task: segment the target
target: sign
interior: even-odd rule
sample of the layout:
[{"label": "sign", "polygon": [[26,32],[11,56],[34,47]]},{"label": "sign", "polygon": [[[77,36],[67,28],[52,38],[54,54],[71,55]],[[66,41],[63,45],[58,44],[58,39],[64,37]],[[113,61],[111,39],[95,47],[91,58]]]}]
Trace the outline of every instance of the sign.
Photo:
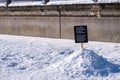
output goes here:
[{"label": "sign", "polygon": [[87,43],[88,42],[88,38],[87,27],[86,25],[82,25],[78,26],[74,26],[74,30],[75,38],[75,43]]},{"label": "sign", "polygon": [[44,1],[46,5],[49,1],[50,0],[44,0]]}]

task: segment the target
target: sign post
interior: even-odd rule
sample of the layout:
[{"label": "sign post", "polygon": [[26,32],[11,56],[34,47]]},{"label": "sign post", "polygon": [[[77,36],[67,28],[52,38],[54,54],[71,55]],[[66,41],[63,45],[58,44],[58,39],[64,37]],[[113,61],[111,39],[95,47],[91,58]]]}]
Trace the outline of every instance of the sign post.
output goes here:
[{"label": "sign post", "polygon": [[78,26],[74,26],[74,31],[75,39],[75,43],[81,43],[81,48],[83,48],[83,43],[87,43],[88,42],[88,38],[87,27],[86,25],[82,25]]},{"label": "sign post", "polygon": [[81,48],[83,48],[83,43],[81,43]]}]

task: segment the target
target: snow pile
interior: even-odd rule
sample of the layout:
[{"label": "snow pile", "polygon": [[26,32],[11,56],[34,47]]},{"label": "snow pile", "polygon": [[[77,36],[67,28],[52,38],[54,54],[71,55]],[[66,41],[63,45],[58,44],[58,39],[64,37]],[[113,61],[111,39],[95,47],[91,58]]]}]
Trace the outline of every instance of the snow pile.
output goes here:
[{"label": "snow pile", "polygon": [[[119,76],[114,73],[118,73],[120,76],[120,65],[109,62],[106,58],[104,58],[101,56],[97,55],[94,51],[86,49],[82,49],[84,50],[81,50],[72,54],[61,61],[58,62],[48,67],[41,71],[39,71],[44,75],[40,75],[39,79],[40,78],[42,80],[47,80],[45,79],[50,80],[48,79],[53,80],[53,79],[57,80],[56,79],[60,80],[64,79],[62,80],[88,80],[89,77],[89,80],[100,79],[106,79],[104,80],[108,79],[111,80],[115,79],[113,76],[110,76],[111,74],[117,77],[116,79],[119,79],[120,79],[120,78],[116,76]],[[35,75],[39,73],[40,72],[35,72],[37,73]],[[109,79],[110,78],[112,79]]]},{"label": "snow pile", "polygon": [[90,50],[85,50],[82,52],[82,56],[83,60],[81,64],[83,68],[84,67],[83,75],[84,74],[88,76],[92,75],[97,76],[107,76],[111,73],[116,73],[120,72],[120,65],[111,63],[112,62],[107,61],[107,59],[102,57],[102,56],[97,55],[94,51]]},{"label": "snow pile", "polygon": [[45,38],[25,37],[21,36],[20,37],[16,36],[0,35],[0,79],[3,80],[52,80],[119,80],[120,72],[120,55],[119,57],[120,51],[120,44],[118,43],[111,43],[93,42],[89,42],[88,44],[84,44],[86,49],[80,49],[79,51],[79,44],[75,44],[73,40],[50,39],[46,38]]}]

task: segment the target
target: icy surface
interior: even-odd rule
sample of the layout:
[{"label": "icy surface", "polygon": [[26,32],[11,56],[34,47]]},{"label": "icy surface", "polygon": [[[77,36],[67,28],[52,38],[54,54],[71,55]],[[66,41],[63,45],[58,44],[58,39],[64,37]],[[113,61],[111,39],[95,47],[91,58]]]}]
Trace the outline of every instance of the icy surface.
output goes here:
[{"label": "icy surface", "polygon": [[119,75],[120,77],[120,43],[115,43],[95,42],[91,42],[87,43],[84,45],[84,49],[80,49],[80,44],[75,44],[73,40],[52,39],[46,38],[27,37],[21,36],[1,35],[0,36],[0,80],[120,80]]}]

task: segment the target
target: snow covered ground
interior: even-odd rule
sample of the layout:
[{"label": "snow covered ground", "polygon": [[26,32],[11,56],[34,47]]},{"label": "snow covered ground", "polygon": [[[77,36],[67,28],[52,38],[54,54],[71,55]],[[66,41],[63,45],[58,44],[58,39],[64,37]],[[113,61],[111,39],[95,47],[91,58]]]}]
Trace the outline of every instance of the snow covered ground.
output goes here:
[{"label": "snow covered ground", "polygon": [[8,5],[12,7],[13,6],[35,6],[42,5],[40,6],[49,5],[60,5],[73,4],[88,4],[101,3],[120,3],[120,0],[99,0],[96,2],[95,2],[92,0],[49,0],[51,1],[46,4],[44,4],[44,1],[29,1],[27,2],[23,1],[13,2],[10,4]]},{"label": "snow covered ground", "polygon": [[[40,1],[24,1],[20,0],[22,1],[19,0],[17,1],[11,1],[13,2],[8,5],[12,7],[13,6],[36,6],[41,5],[39,6],[52,5],[60,5],[73,4],[88,4],[101,3],[120,3],[120,0],[99,0],[96,2],[93,1],[95,0],[49,0],[51,1],[46,4],[44,4],[44,0]],[[0,5],[1,6],[3,6],[1,2]]]},{"label": "snow covered ground", "polygon": [[73,40],[57,39],[43,38],[29,37],[22,36],[2,35],[1,33],[0,38],[0,80],[120,80],[120,53],[120,43],[97,42],[89,41],[89,43],[84,44],[84,49],[80,49],[80,44],[75,44]]},{"label": "snow covered ground", "polygon": [[5,2],[1,2],[0,5],[2,7],[3,7],[7,4]]},{"label": "snow covered ground", "polygon": [[43,2],[44,1],[15,1],[17,2],[13,2],[10,4],[8,5],[12,7],[13,6],[37,6],[42,5],[40,6],[44,5]]}]

